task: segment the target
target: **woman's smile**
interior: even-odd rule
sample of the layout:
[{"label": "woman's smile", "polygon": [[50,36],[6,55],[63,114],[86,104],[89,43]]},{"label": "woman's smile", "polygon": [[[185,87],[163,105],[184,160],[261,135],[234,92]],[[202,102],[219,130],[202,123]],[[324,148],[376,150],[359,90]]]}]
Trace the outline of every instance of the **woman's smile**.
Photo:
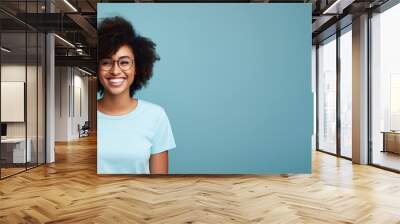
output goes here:
[{"label": "woman's smile", "polygon": [[100,70],[99,76],[99,80],[102,84],[104,88],[104,95],[110,95],[117,96],[121,94],[128,94],[122,97],[130,98],[130,87],[134,81],[135,71],[134,56],[133,51],[131,47],[127,45],[123,45],[109,58],[101,59],[99,70]]},{"label": "woman's smile", "polygon": [[110,77],[106,79],[108,80],[108,82],[111,87],[121,87],[126,81],[126,77]]}]

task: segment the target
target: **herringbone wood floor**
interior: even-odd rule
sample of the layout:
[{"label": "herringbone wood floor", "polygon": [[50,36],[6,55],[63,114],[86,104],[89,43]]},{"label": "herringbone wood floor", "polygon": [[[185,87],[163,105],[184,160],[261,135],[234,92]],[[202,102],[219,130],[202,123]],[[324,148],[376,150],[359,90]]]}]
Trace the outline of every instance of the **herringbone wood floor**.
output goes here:
[{"label": "herringbone wood floor", "polygon": [[355,165],[348,161],[318,152],[313,153],[313,173],[309,175],[273,175],[181,176],[158,177],[135,176],[96,176],[96,139],[92,137],[65,144],[56,144],[56,163],[39,167],[24,173],[0,181],[0,223],[173,223],[374,223],[400,223],[400,175],[372,167]]}]

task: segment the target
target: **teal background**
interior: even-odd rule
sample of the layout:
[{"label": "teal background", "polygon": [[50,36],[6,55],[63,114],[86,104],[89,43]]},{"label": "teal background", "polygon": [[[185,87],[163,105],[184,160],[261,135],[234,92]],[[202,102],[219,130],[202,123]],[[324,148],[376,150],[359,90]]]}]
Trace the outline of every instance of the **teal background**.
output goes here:
[{"label": "teal background", "polygon": [[171,123],[177,146],[169,155],[169,165],[170,173],[181,174],[220,174],[311,173],[311,139],[313,124],[313,111],[311,85],[311,4],[209,3],[137,4],[103,3],[98,5],[98,19],[111,16],[123,16],[133,24],[137,32],[153,40],[157,45],[157,51],[162,59],[155,64],[154,75],[148,86],[137,94],[138,97],[160,105],[165,108]]}]

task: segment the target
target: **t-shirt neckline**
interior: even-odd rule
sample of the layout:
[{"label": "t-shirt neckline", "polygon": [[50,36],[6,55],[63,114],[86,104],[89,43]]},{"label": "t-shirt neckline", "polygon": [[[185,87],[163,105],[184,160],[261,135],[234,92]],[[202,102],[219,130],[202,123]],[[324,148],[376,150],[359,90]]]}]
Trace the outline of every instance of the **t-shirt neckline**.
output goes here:
[{"label": "t-shirt neckline", "polygon": [[128,113],[121,115],[109,115],[102,112],[98,110],[97,109],[97,113],[101,116],[110,119],[123,119],[127,117],[131,116],[137,113],[138,113],[138,111],[142,106],[142,99],[141,101],[138,97],[137,100],[138,101],[136,106],[133,110],[128,112]]}]

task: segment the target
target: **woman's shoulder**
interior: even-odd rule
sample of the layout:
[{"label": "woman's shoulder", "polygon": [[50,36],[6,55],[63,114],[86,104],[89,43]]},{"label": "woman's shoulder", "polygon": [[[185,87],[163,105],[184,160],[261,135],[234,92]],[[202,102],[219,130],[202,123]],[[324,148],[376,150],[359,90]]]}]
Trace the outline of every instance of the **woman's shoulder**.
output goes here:
[{"label": "woman's shoulder", "polygon": [[159,105],[145,100],[139,99],[139,103],[143,109],[147,113],[153,113],[151,114],[161,116],[165,114],[165,109],[161,106]]}]

